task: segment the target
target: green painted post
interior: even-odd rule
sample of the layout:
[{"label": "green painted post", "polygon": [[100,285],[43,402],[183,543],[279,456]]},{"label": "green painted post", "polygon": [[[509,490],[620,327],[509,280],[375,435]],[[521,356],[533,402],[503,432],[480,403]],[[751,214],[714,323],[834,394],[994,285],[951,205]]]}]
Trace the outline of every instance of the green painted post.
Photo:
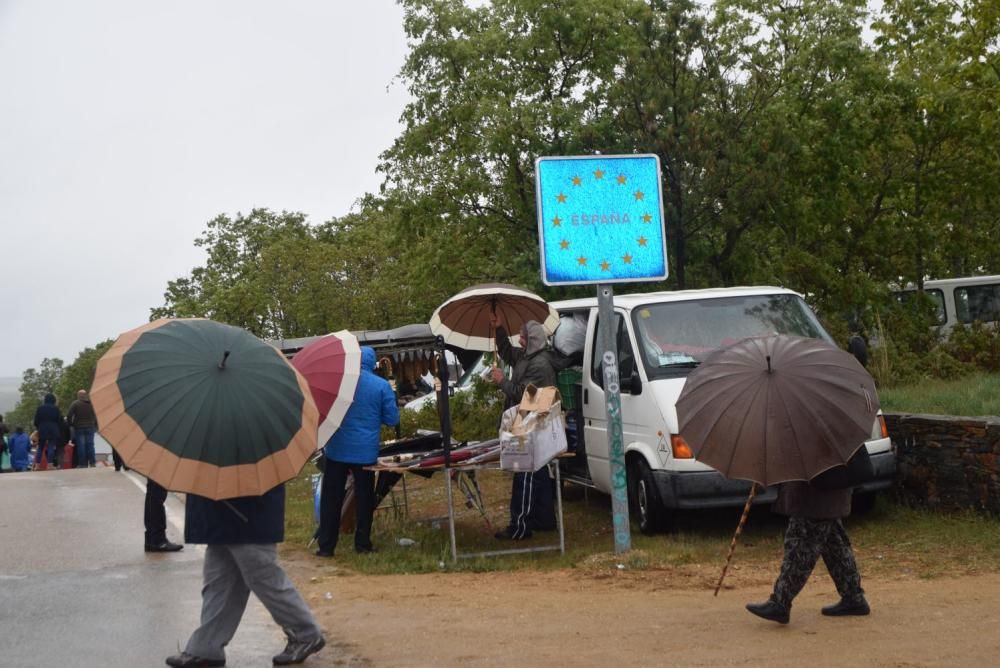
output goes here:
[{"label": "green painted post", "polygon": [[613,524],[616,554],[621,554],[631,549],[630,525],[628,507],[626,473],[625,467],[617,348],[614,329],[613,288],[609,285],[598,285],[597,293],[599,321],[599,330],[598,335],[602,357],[602,365],[607,416],[607,435],[609,447]]}]

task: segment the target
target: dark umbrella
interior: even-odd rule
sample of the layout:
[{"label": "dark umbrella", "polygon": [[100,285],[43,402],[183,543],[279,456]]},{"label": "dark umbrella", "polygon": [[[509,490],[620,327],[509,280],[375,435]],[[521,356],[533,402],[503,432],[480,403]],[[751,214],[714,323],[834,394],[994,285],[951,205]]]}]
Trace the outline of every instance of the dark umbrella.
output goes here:
[{"label": "dark umbrella", "polygon": [[[780,335],[745,339],[710,356],[690,374],[676,403],[680,433],[689,444],[698,460],[713,467],[728,478],[748,480],[765,486],[788,481],[808,481],[826,470],[846,463],[870,435],[879,406],[873,379],[853,356],[823,340]],[[730,557],[757,488],[754,484],[730,551]]]},{"label": "dark umbrella", "polygon": [[161,319],[123,334],[98,362],[91,397],[103,435],[129,466],[169,489],[219,499],[259,495],[296,476],[316,448],[318,413],[304,378],[284,358],[279,351],[242,329],[204,319]]}]

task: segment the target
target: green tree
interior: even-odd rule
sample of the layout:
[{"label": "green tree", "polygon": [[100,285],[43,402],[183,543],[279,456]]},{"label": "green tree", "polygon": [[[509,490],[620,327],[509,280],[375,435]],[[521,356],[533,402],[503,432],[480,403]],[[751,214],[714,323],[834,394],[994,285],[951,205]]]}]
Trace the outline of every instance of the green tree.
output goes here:
[{"label": "green tree", "polygon": [[[28,433],[33,430],[33,421],[36,409],[43,401],[45,395],[49,393],[55,394],[64,371],[62,359],[56,358],[44,358],[38,368],[29,368],[23,374],[20,388],[20,399],[15,409],[5,416],[5,421],[12,426],[23,426]],[[65,405],[59,404],[64,409]]]},{"label": "green tree", "polygon": [[89,391],[94,381],[97,362],[112,345],[114,341],[109,339],[92,347],[85,348],[70,365],[64,368],[54,390],[59,405],[65,413],[72,401],[76,399],[77,392],[81,389]]}]

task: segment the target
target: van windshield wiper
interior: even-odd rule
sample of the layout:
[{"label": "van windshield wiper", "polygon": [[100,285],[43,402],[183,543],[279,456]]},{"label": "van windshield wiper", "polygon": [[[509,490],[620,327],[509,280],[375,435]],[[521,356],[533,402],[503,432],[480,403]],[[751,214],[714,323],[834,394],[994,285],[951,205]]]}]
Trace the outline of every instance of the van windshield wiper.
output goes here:
[{"label": "van windshield wiper", "polygon": [[694,361],[686,361],[663,364],[658,368],[694,368],[700,365],[702,363],[696,360]]}]

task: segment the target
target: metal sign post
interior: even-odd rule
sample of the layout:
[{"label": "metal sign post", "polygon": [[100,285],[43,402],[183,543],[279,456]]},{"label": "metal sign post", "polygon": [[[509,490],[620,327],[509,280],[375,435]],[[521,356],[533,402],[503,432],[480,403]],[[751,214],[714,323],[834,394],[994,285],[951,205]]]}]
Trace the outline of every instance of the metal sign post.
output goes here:
[{"label": "metal sign post", "polygon": [[624,450],[622,435],[621,402],[614,324],[613,291],[611,285],[599,285],[597,291],[599,324],[598,337],[603,355],[602,359],[605,399],[607,415],[607,431],[611,480],[612,512],[616,555],[631,550],[631,543]]},{"label": "metal sign post", "polygon": [[548,285],[597,284],[599,326],[598,337],[602,366],[607,419],[615,550],[618,555],[631,549],[617,347],[612,283],[664,280],[667,275],[666,242],[660,177],[659,158],[655,155],[572,156],[536,159],[536,200],[538,216],[542,281]]}]

